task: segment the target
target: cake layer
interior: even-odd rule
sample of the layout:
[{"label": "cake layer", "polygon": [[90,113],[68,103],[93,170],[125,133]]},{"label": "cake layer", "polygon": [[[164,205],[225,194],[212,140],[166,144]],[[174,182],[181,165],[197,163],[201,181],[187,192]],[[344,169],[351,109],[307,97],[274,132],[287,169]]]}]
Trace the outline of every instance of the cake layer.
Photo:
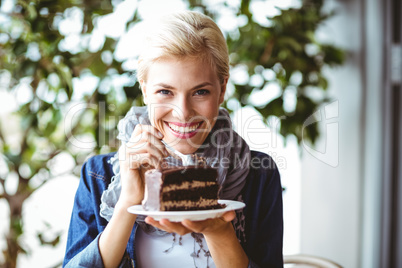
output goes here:
[{"label": "cake layer", "polygon": [[144,196],[143,205],[146,210],[175,211],[201,210],[216,209],[224,207],[218,203],[218,196],[219,186],[217,182],[218,173],[216,169],[205,166],[201,167],[197,166],[186,166],[184,167],[168,167],[161,170],[153,170],[147,171],[145,175],[146,187]]},{"label": "cake layer", "polygon": [[174,190],[178,190],[185,189],[202,187],[206,187],[214,185],[218,185],[216,181],[202,181],[194,180],[192,181],[185,181],[180,184],[170,184],[165,186],[162,190],[162,192],[166,192]]},{"label": "cake layer", "polygon": [[165,187],[171,184],[178,185],[184,183],[182,182],[204,181],[216,182],[217,174],[217,169],[206,168],[182,167],[176,167],[163,171],[163,183],[164,187]]},{"label": "cake layer", "polygon": [[186,189],[174,190],[166,191],[164,188],[161,197],[161,201],[163,202],[173,200],[180,201],[182,200],[197,201],[202,197],[206,199],[217,199],[217,193],[220,187],[216,184],[211,186],[203,187],[192,188]]},{"label": "cake layer", "polygon": [[218,203],[216,199],[199,199],[196,201],[183,200],[181,201],[170,201],[162,202],[161,205],[161,210],[164,211],[177,211],[196,210],[201,210],[216,209],[224,207],[222,205]]}]

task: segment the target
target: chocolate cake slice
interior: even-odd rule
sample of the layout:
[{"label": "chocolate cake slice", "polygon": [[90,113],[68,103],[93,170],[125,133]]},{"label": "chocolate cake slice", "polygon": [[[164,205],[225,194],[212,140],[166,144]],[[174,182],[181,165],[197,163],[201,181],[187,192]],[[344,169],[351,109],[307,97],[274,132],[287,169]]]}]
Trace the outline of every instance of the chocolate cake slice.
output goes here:
[{"label": "chocolate cake slice", "polygon": [[145,173],[146,183],[145,196],[143,202],[143,206],[145,210],[176,211],[206,210],[211,209],[222,208],[223,206],[218,203],[218,196],[219,186],[217,182],[217,178],[218,174],[216,169],[210,167],[190,166],[185,166],[181,167],[171,167],[161,170],[150,170]]}]

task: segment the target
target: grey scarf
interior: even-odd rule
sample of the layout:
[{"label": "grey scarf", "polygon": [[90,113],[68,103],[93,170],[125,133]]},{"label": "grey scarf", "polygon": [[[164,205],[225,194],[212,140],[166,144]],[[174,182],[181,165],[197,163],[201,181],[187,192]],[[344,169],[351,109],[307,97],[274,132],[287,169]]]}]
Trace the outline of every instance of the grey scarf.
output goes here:
[{"label": "grey scarf", "polygon": [[[217,168],[219,176],[218,182],[221,186],[221,190],[219,194],[219,199],[237,200],[242,201],[240,193],[244,186],[246,177],[249,171],[250,155],[250,149],[246,142],[233,130],[230,117],[226,109],[220,108],[217,120],[213,128],[201,147],[197,150],[196,154],[204,157],[210,166]],[[101,196],[100,215],[104,218],[109,221],[113,214],[114,208],[121,191],[119,162],[117,154],[108,161],[112,164],[115,176],[112,179],[108,187]],[[147,107],[132,107],[125,117],[119,121],[118,126],[119,133],[117,137],[123,144],[128,142],[134,129],[137,124],[151,124],[148,115]],[[244,241],[244,217],[241,211],[238,211],[233,222],[239,239]],[[155,232],[161,234],[166,234],[146,225],[144,221],[144,217],[137,217],[137,223],[147,232]]]}]

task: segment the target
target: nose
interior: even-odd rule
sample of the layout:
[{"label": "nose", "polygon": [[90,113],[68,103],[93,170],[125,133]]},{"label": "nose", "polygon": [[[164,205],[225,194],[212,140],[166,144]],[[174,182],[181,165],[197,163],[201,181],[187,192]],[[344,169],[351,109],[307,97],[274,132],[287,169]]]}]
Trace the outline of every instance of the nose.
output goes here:
[{"label": "nose", "polygon": [[183,95],[180,96],[177,96],[176,103],[175,101],[175,106],[176,106],[174,110],[175,114],[174,113],[175,117],[176,117],[184,122],[189,122],[194,114],[193,110],[193,106],[191,102],[187,96]]}]

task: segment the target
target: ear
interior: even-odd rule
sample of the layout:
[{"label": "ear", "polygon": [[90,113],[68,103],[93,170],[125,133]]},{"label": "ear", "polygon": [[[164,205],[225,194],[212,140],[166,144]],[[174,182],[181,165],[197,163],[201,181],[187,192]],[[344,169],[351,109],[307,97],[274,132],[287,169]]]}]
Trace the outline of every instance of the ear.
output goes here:
[{"label": "ear", "polygon": [[219,97],[219,104],[222,104],[224,100],[226,89],[228,81],[228,77],[224,78],[224,80],[221,85],[221,91]]},{"label": "ear", "polygon": [[147,100],[146,87],[146,83],[142,80],[138,81],[140,82],[140,87],[142,92],[143,98],[144,105],[145,103],[146,105],[148,101]]}]

